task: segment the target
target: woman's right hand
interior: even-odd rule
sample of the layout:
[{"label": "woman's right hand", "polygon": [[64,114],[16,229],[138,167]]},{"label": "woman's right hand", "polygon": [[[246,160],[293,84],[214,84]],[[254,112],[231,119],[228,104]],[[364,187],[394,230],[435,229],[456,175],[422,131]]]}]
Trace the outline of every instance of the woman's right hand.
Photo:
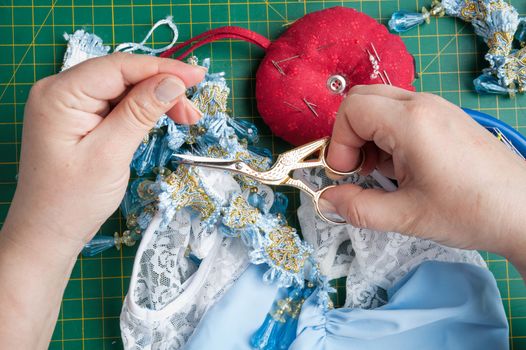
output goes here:
[{"label": "woman's right hand", "polygon": [[511,151],[458,107],[435,95],[412,92],[384,85],[353,86],[339,110],[328,152],[328,163],[337,170],[346,171],[356,166],[360,156],[359,149],[363,147],[367,156],[362,173],[367,173],[376,168],[385,175],[398,180],[399,188],[394,192],[366,189],[350,184],[325,193],[324,198],[334,205],[337,212],[355,226],[387,231],[394,231],[434,240],[443,244],[460,248],[483,249],[506,256],[525,272],[526,248],[526,162]]}]

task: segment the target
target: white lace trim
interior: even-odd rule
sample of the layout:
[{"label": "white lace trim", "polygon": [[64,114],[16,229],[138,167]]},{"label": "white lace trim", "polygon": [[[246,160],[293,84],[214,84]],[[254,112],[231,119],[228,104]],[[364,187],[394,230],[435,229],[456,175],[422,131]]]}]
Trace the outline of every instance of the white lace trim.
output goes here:
[{"label": "white lace trim", "polygon": [[[477,252],[457,249],[446,247],[431,241],[402,235],[394,232],[381,232],[357,228],[350,225],[331,225],[317,217],[310,198],[302,194],[300,198],[302,204],[298,210],[298,214],[303,236],[315,249],[315,254],[321,271],[331,279],[347,277],[345,307],[374,308],[386,303],[386,290],[392,286],[401,278],[424,261],[428,260],[469,263],[482,267],[486,266],[482,258]],[[352,182],[368,188],[381,188],[378,181],[388,186],[387,191],[395,188],[390,181],[377,172],[375,178],[356,175],[351,177],[343,182]],[[296,173],[294,177],[305,177],[319,188],[332,183],[319,168],[315,170],[302,170]]]},{"label": "white lace trim", "polygon": [[182,347],[190,336],[204,313],[229,287],[239,277],[249,264],[246,249],[241,240],[234,238],[222,238],[216,229],[208,233],[208,248],[200,252],[206,255],[198,267],[185,257],[186,245],[191,245],[195,237],[187,212],[181,210],[165,232],[157,230],[161,221],[161,215],[157,214],[145,232],[137,253],[130,282],[129,292],[125,299],[121,315],[121,331],[125,349],[177,349]]}]

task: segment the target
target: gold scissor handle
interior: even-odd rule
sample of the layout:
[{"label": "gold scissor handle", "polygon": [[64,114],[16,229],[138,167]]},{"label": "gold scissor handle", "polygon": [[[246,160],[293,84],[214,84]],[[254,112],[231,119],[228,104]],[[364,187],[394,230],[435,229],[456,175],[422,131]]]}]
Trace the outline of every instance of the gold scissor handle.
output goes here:
[{"label": "gold scissor handle", "polygon": [[365,154],[363,150],[364,149],[360,149],[360,164],[354,169],[350,171],[339,171],[333,168],[327,163],[326,159],[328,147],[330,143],[330,138],[325,138],[326,143],[321,146],[320,151],[319,159],[321,162],[323,167],[327,170],[336,175],[341,176],[348,176],[352,175],[361,171],[365,161]]},{"label": "gold scissor handle", "polygon": [[[365,161],[365,154],[362,148],[361,151],[361,160],[358,167],[350,171],[344,172],[333,169],[326,161],[326,153],[331,139],[327,137],[312,142],[288,152],[287,155],[292,158],[295,158],[297,163],[294,168],[303,168],[320,166],[334,174],[341,176],[349,176],[360,172]],[[320,218],[327,222],[334,224],[345,224],[346,220],[336,213],[325,213],[320,209],[319,201],[323,193],[328,189],[338,186],[336,185],[328,186],[316,191],[311,188],[304,182],[300,180],[291,178],[287,176],[282,184],[288,185],[299,189],[309,195],[313,202],[316,212]],[[315,150],[319,152],[317,160],[313,161],[302,161],[308,154],[312,154]]]},{"label": "gold scissor handle", "polygon": [[321,219],[332,224],[337,225],[342,225],[347,223],[346,220],[337,213],[324,213],[321,209],[319,203],[322,194],[327,190],[331,188],[337,187],[337,185],[332,185],[321,189],[321,190],[315,192],[313,198],[313,202],[316,212]]},{"label": "gold scissor handle", "polygon": [[311,188],[304,182],[298,179],[288,178],[283,184],[294,187],[299,189],[310,196],[312,200],[316,212],[321,219],[329,223],[337,225],[346,224],[346,220],[336,213],[324,213],[321,209],[319,203],[320,198],[323,193],[330,188],[337,187],[337,185],[328,186],[317,191]]}]

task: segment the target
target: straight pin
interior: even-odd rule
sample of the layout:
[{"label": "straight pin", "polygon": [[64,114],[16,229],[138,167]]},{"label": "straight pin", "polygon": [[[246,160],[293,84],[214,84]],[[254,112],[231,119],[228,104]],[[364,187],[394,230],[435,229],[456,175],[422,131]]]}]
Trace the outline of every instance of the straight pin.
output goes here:
[{"label": "straight pin", "polygon": [[385,83],[387,86],[387,83],[385,79],[386,78],[384,78],[382,73],[379,74],[379,75],[384,85]]},{"label": "straight pin", "polygon": [[393,85],[386,71],[387,70],[383,70],[383,72],[387,80],[388,84],[392,86]]},{"label": "straight pin", "polygon": [[283,101],[284,104],[302,113],[303,113],[303,110],[295,106],[290,103],[286,102],[288,101]]},{"label": "straight pin", "polygon": [[378,61],[379,62],[381,62],[381,60],[373,43],[371,42],[370,44],[373,50]]},{"label": "straight pin", "polygon": [[282,69],[276,61],[273,60],[271,61],[274,66],[278,71],[280,74],[285,75],[284,71]]},{"label": "straight pin", "polygon": [[317,105],[307,101],[306,98],[303,98],[303,100],[312,113],[317,117],[319,116],[314,107],[317,107]]}]

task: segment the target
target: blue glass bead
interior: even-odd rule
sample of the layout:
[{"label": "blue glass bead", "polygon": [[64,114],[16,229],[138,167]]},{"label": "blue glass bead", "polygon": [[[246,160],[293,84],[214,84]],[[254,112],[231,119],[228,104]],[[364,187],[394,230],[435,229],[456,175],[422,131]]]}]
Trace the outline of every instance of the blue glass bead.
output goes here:
[{"label": "blue glass bead", "polygon": [[522,18],[520,22],[517,30],[515,33],[515,39],[522,43],[526,43],[526,18]]},{"label": "blue glass bead", "polygon": [[94,256],[115,246],[115,238],[112,236],[108,236],[96,235],[91,241],[86,244],[82,250],[82,255],[88,257]]},{"label": "blue glass bead", "polygon": [[150,135],[149,140],[142,154],[132,161],[132,167],[136,170],[137,175],[141,176],[152,171],[158,158],[158,154],[162,140],[162,130],[158,129],[151,132]]},{"label": "blue glass bead", "polygon": [[190,253],[188,257],[190,261],[191,261],[197,266],[199,266],[201,264],[202,260],[200,259],[192,253]]},{"label": "blue glass bead", "polygon": [[250,145],[258,142],[259,138],[258,131],[257,127],[252,123],[246,120],[240,119],[229,118],[228,123],[234,130],[237,136],[241,139],[246,139]]},{"label": "blue glass bead", "polygon": [[267,148],[259,147],[251,145],[250,144],[247,148],[249,152],[258,155],[262,157],[265,157],[269,159],[269,162],[272,162],[273,160],[272,152]]},{"label": "blue glass bead", "polygon": [[265,205],[264,199],[258,192],[257,194],[257,189],[254,191],[251,190],[251,191],[247,199],[248,203],[252,206],[259,209],[261,211],[263,211],[264,203]]},{"label": "blue glass bead", "polygon": [[[148,143],[149,142],[141,142],[141,143],[137,149],[134,153],[133,158],[132,156],[132,161],[133,161],[141,156],[144,152],[147,147]],[[149,141],[149,137],[148,135],[148,139]]]},{"label": "blue glass bead", "polygon": [[136,189],[137,184],[143,180],[139,179],[133,182],[128,189],[125,194],[120,206],[122,213],[124,217],[128,217],[130,215],[135,213],[142,207],[140,199],[138,196]]},{"label": "blue glass bead", "polygon": [[167,163],[168,163],[172,156],[173,152],[169,145],[170,139],[166,136],[164,136],[160,142],[160,145],[158,155],[156,162],[156,166],[160,168],[161,168],[165,167]]},{"label": "blue glass bead", "polygon": [[283,193],[279,192],[275,192],[274,195],[274,201],[272,207],[271,207],[269,212],[272,214],[278,214],[278,213],[284,216],[285,216],[288,205],[288,197]]},{"label": "blue glass bead", "polygon": [[402,10],[396,12],[392,14],[391,18],[388,23],[389,28],[393,31],[400,33],[400,32],[404,32],[415,27],[416,26],[424,23],[429,16],[429,14],[418,13],[414,13]]},{"label": "blue glass bead", "polygon": [[[155,201],[160,190],[158,188],[159,185],[155,182],[150,180],[140,178],[135,180],[134,180],[130,186],[130,197],[133,196],[133,199],[136,203],[134,209],[138,209],[147,205]],[[136,210],[131,213],[136,213]]]},{"label": "blue glass bead", "polygon": [[491,75],[487,74],[482,74],[473,81],[476,92],[480,94],[514,94],[516,91],[507,87],[503,87],[495,77]]}]

